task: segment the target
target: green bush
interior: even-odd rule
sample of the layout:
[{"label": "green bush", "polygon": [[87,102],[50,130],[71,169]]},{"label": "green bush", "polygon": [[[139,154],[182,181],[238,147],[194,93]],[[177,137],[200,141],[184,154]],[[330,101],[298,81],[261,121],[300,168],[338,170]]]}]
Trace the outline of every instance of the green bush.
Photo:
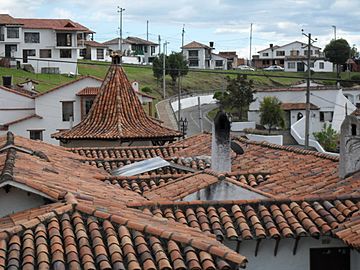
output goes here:
[{"label": "green bush", "polygon": [[146,86],[142,88],[141,91],[147,93],[151,93],[152,91],[150,87]]},{"label": "green bush", "polygon": [[322,146],[326,151],[333,152],[338,152],[339,141],[339,137],[340,135],[332,128],[330,124],[329,125],[325,123],[322,130],[319,132],[314,132],[313,134],[316,139]]}]

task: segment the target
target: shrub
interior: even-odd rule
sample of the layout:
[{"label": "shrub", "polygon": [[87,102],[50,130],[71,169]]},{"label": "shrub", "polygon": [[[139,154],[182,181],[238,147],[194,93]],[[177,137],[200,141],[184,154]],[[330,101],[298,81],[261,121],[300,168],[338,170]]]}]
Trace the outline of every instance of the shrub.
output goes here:
[{"label": "shrub", "polygon": [[152,91],[150,87],[146,86],[142,88],[141,91],[147,93],[151,93]]},{"label": "shrub", "polygon": [[322,146],[326,151],[333,152],[338,152],[339,138],[339,134],[332,128],[330,124],[325,123],[322,130],[319,132],[314,132],[313,134],[316,139]]}]

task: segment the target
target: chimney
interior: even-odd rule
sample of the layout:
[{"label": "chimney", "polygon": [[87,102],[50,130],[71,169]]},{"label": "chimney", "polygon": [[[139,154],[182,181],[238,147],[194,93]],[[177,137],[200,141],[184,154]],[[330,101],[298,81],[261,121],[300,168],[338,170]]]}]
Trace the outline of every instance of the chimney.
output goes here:
[{"label": "chimney", "polygon": [[116,52],[112,52],[110,56],[111,56],[112,60],[112,64],[119,65],[121,64],[121,58],[120,54]]},{"label": "chimney", "polygon": [[360,171],[360,120],[358,120],[356,116],[350,115],[346,116],[341,126],[340,143],[340,153],[339,176],[343,179],[352,174]]},{"label": "chimney", "polygon": [[3,86],[9,88],[11,88],[12,82],[12,76],[2,76],[3,82]]},{"label": "chimney", "polygon": [[212,131],[212,146],[211,169],[218,172],[230,172],[231,170],[230,142],[230,122],[225,112],[224,113],[221,109],[217,114],[214,120]]},{"label": "chimney", "polygon": [[270,48],[273,48],[273,44],[270,44]]},{"label": "chimney", "polygon": [[214,43],[215,42],[211,41],[209,43],[210,48],[214,49],[212,48],[214,48]]}]

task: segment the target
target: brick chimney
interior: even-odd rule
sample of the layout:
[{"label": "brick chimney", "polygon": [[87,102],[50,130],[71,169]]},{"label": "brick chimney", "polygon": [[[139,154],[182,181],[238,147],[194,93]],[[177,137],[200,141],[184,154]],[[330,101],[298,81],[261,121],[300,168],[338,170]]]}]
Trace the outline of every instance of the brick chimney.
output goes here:
[{"label": "brick chimney", "polygon": [[219,111],[216,116],[214,120],[212,131],[212,149],[211,166],[212,170],[219,172],[230,172],[231,170],[230,134],[230,122],[225,112]]},{"label": "brick chimney", "polygon": [[340,161],[339,176],[343,179],[352,174],[356,172],[360,171],[360,120],[355,116],[350,115],[346,117],[341,126],[340,149]]}]

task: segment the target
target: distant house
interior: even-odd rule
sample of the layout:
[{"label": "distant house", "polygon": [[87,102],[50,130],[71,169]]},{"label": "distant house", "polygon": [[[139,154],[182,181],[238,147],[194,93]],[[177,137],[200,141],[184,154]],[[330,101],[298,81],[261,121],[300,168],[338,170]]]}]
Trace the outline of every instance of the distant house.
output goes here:
[{"label": "distant house", "polygon": [[[269,48],[259,51],[259,55],[255,55],[252,60],[253,64],[256,68],[264,68],[273,65],[277,65],[283,67],[285,71],[294,72],[303,72],[307,70],[306,63],[307,59],[307,55],[308,49],[304,47],[304,43],[297,41],[295,41],[288,44],[281,46],[270,44]],[[310,52],[311,60],[311,64],[310,68],[317,72],[329,72],[333,71],[333,64],[325,59],[320,47],[311,46]]]},{"label": "distant house", "polygon": [[0,14],[0,56],[4,65],[15,67],[17,66],[24,67],[37,73],[77,73],[77,64],[78,50],[84,48],[84,44],[78,41],[89,39],[89,35],[95,33],[86,27],[80,24],[67,19],[32,19],[14,18],[7,14]]},{"label": "distant house", "polygon": [[101,43],[91,40],[85,40],[87,41],[83,41],[83,47],[86,47],[79,50],[79,58],[96,61],[110,61],[109,53],[108,48],[107,46]]},{"label": "distant house", "polygon": [[227,60],[227,69],[234,69],[238,67],[238,61],[239,59],[237,54],[236,51],[222,51],[224,52],[219,52],[219,55],[226,58]]},{"label": "distant house", "polygon": [[194,41],[182,47],[184,57],[188,61],[188,65],[190,68],[207,69],[217,69],[228,70],[228,61],[227,57],[217,54],[213,53],[214,48],[212,46],[212,41],[210,46]]},{"label": "distant house", "polygon": [[[136,37],[128,37],[122,40],[122,47],[123,55],[122,59],[123,63],[138,64],[149,64],[153,62],[153,60],[157,55],[157,48],[159,44],[146,40]],[[120,41],[119,37],[114,39],[110,40],[103,43],[105,45],[109,48],[109,52],[114,51],[120,51]],[[112,61],[109,58],[108,61]]]}]

